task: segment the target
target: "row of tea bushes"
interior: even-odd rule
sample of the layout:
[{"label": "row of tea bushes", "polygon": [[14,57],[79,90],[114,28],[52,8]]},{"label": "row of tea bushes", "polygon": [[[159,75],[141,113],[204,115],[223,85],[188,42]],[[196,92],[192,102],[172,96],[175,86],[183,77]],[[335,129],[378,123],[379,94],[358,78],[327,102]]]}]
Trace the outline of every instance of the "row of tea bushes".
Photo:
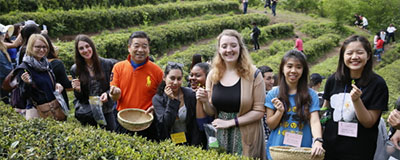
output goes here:
[{"label": "row of tea bushes", "polygon": [[[151,39],[151,55],[156,56],[163,55],[167,50],[186,44],[200,40],[200,39],[214,37],[220,33],[225,29],[232,29],[241,30],[248,26],[252,22],[256,22],[261,25],[268,25],[269,20],[265,15],[259,14],[248,14],[244,15],[223,16],[218,18],[207,20],[176,24],[171,24],[139,28],[148,34]],[[128,44],[128,40],[131,33],[138,30],[138,28],[128,29],[124,32],[114,33],[106,33],[92,37],[97,49],[97,53],[106,58],[113,58],[121,60],[126,58],[128,52],[127,48]],[[54,44],[59,47],[59,55],[68,69],[74,62],[74,42],[62,42]]]},{"label": "row of tea bushes", "polygon": [[5,14],[0,16],[0,22],[3,24],[12,24],[24,21],[29,19],[34,20],[39,24],[44,24],[48,26],[49,35],[53,37],[90,32],[98,32],[106,29],[123,28],[129,27],[129,26],[153,24],[168,20],[177,19],[184,17],[202,15],[208,13],[219,14],[234,11],[238,11],[239,6],[238,3],[233,2],[215,1],[199,1],[197,2],[179,2],[154,5],[145,5],[134,7],[117,7],[101,9],[93,8],[95,9],[74,10],[64,11],[60,10],[32,12]]},{"label": "row of tea bushes", "polygon": [[0,158],[9,159],[222,159],[226,160],[235,159],[247,159],[246,157],[242,157],[231,155],[218,153],[214,150],[207,151],[196,147],[188,146],[180,146],[174,145],[170,140],[157,143],[148,141],[140,136],[131,136],[124,134],[118,134],[88,126],[81,126],[78,122],[69,120],[66,122],[61,122],[50,119],[44,119],[38,118],[33,120],[27,121],[20,115],[15,112],[11,107],[2,103],[0,113],[0,150]]},{"label": "row of tea bushes", "polygon": [[[78,0],[80,1],[74,0],[61,0],[63,1],[55,0],[0,0],[0,14],[8,13],[13,11],[15,12],[19,11],[28,12],[32,12],[43,9],[46,10],[62,10],[79,9],[95,7],[102,7],[107,8],[113,6],[137,6],[147,4],[155,4],[180,1],[178,0]],[[195,1],[193,0],[184,0],[187,1]]]},{"label": "row of tea bushes", "polygon": [[355,33],[354,29],[353,29],[350,27],[342,25],[338,25],[332,22],[327,23],[311,22],[306,22],[300,26],[300,30],[301,32],[306,34],[311,37],[316,38],[323,35],[328,33],[337,34],[345,37]]},{"label": "row of tea bushes", "polygon": [[[340,36],[332,34],[326,34],[314,39],[309,40],[304,43],[304,51],[308,62],[311,63],[318,59],[321,56],[333,48],[337,46],[340,39]],[[256,61],[257,66],[267,65],[271,67],[274,71],[278,71],[281,60],[285,53],[290,50],[293,49],[294,43],[294,41],[290,40],[287,41],[275,42],[269,47],[273,47],[279,45],[281,46],[279,47],[274,47],[279,49],[276,50],[275,48],[274,53],[261,53],[265,56],[269,54],[270,56],[264,58],[257,62]]]},{"label": "row of tea bushes", "polygon": [[[193,45],[184,51],[174,53],[174,54],[169,56],[165,56],[155,62],[159,65],[164,68],[168,61],[180,62],[184,64],[184,74],[187,75],[191,64],[191,59],[194,54],[198,54],[202,55],[203,62],[211,60],[216,52],[216,40],[213,40],[203,45]],[[289,37],[293,35],[293,24],[282,23],[284,24],[276,24],[263,27],[260,27],[261,33],[260,37],[259,37],[261,45],[276,39],[282,38]],[[244,41],[248,42],[250,38],[249,33],[249,29],[247,28],[241,31],[241,35],[244,36]]]}]

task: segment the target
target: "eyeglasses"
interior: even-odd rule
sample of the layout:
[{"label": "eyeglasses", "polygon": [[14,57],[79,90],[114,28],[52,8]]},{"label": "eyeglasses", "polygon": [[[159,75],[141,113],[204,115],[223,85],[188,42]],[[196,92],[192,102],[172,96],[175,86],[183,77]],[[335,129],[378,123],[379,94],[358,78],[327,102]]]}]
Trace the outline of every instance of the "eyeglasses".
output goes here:
[{"label": "eyeglasses", "polygon": [[183,68],[184,65],[180,63],[170,61],[166,64],[169,66],[177,66],[181,68]]},{"label": "eyeglasses", "polygon": [[47,50],[48,49],[47,46],[34,46],[35,49],[39,50],[44,49],[42,50]]}]

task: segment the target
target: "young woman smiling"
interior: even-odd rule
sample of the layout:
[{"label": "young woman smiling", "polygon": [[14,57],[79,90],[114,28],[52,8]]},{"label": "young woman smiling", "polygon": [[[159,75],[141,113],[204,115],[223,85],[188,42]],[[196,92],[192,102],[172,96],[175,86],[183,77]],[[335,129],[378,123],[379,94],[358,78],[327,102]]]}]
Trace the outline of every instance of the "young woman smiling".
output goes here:
[{"label": "young woman smiling", "polygon": [[234,30],[224,30],[218,37],[217,52],[214,57],[212,65],[213,69],[207,77],[206,85],[206,89],[199,88],[196,93],[197,99],[203,103],[204,111],[210,116],[216,115],[217,118],[211,123],[217,130],[217,139],[220,145],[229,153],[234,153],[250,157],[265,159],[265,152],[264,133],[261,119],[264,115],[265,109],[263,105],[265,97],[265,88],[261,74],[256,74],[256,67],[251,64],[251,59],[240,34]]},{"label": "young woman smiling", "polygon": [[365,37],[356,35],[350,37],[344,41],[340,51],[340,55],[338,63],[337,71],[327,80],[323,97],[325,99],[324,106],[330,107],[330,111],[334,117],[327,121],[323,135],[324,141],[324,147],[326,151],[325,159],[351,159],[355,160],[360,159],[373,159],[376,147],[378,132],[379,117],[381,116],[381,112],[387,110],[388,98],[388,88],[383,78],[373,72],[372,68],[373,62],[371,45]]},{"label": "young woman smiling", "polygon": [[[309,70],[305,57],[302,52],[295,50],[291,50],[282,58],[279,70],[279,86],[269,91],[266,97],[265,104],[267,108],[267,123],[272,131],[267,144],[267,149],[268,159],[272,159],[269,151],[269,147],[274,146],[284,146],[288,145],[298,147],[312,147],[312,157],[320,155],[325,151],[322,147],[322,130],[319,117],[319,100],[317,94],[311,89],[307,85]],[[297,139],[297,141],[291,143],[290,139]]]}]

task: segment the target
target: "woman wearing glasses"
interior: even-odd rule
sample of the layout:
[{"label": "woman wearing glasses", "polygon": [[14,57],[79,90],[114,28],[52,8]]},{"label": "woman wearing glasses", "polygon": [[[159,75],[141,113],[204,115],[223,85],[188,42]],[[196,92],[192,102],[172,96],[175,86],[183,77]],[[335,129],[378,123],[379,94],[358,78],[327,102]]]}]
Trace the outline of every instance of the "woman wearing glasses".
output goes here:
[{"label": "woman wearing glasses", "polygon": [[[31,118],[40,117],[36,108],[41,105],[59,105],[53,93],[56,89],[60,94],[64,88],[59,83],[55,83],[54,79],[55,79],[54,75],[50,68],[50,65],[46,57],[49,51],[49,45],[46,40],[42,35],[38,34],[32,34],[28,40],[26,53],[23,58],[21,64],[17,67],[16,71],[19,84],[19,88],[21,92],[21,101],[27,101],[26,119],[30,120]],[[65,117],[57,120],[64,120],[67,118]]]},{"label": "woman wearing glasses", "polygon": [[265,88],[262,75],[256,72],[256,68],[252,65],[250,57],[240,34],[234,30],[224,30],[218,37],[217,52],[213,59],[212,68],[207,78],[206,89],[199,88],[196,93],[197,98],[202,102],[206,113],[211,116],[215,114],[217,118],[211,123],[217,130],[217,139],[220,145],[229,153],[234,153],[250,157],[265,159],[266,157],[265,153],[264,132],[261,119],[265,111],[264,105],[265,97]]},{"label": "woman wearing glasses", "polygon": [[[199,137],[199,130],[197,126],[195,113],[196,107],[196,101],[195,94],[191,88],[182,87],[183,73],[182,69],[183,65],[178,63],[172,62],[168,62],[164,72],[163,80],[159,86],[157,90],[157,94],[153,97],[152,102],[154,107],[155,113],[155,118],[157,122],[158,135],[160,140],[164,140],[172,137],[173,143],[181,143],[189,145],[200,145],[201,140]],[[176,140],[175,137],[185,137],[185,140]]]}]

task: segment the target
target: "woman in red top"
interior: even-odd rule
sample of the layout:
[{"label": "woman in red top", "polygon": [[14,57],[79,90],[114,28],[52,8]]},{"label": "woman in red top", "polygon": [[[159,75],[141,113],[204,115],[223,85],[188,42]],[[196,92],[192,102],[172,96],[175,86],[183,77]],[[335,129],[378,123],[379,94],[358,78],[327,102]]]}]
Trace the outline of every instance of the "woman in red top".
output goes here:
[{"label": "woman in red top", "polygon": [[376,61],[380,62],[381,60],[381,53],[383,53],[383,46],[384,42],[380,37],[379,35],[378,38],[376,48],[374,55],[378,57],[378,60]]}]

